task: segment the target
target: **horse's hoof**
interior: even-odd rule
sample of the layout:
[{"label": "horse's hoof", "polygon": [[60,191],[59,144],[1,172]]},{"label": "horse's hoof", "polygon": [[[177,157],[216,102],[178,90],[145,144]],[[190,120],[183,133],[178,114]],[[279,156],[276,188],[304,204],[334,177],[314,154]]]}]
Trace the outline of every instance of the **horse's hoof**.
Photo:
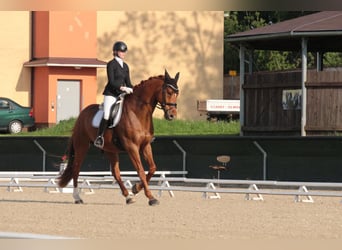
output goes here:
[{"label": "horse's hoof", "polygon": [[139,191],[137,187],[137,184],[136,184],[132,186],[132,193],[135,194],[139,193]]},{"label": "horse's hoof", "polygon": [[128,197],[130,198],[126,198],[126,203],[127,205],[135,203],[136,200],[132,197]]},{"label": "horse's hoof", "polygon": [[75,204],[83,204],[84,203],[82,199],[80,200],[75,200]]},{"label": "horse's hoof", "polygon": [[148,202],[150,206],[152,206],[159,205],[159,201],[156,199],[150,199],[152,200],[148,200],[150,201]]}]

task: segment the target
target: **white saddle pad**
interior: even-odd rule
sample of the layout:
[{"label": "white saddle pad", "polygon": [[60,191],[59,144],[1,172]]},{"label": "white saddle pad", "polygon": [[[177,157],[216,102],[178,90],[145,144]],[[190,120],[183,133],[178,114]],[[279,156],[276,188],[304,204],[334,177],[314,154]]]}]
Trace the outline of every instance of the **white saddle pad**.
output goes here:
[{"label": "white saddle pad", "polygon": [[[117,125],[121,118],[123,105],[124,98],[122,97],[115,103],[116,109],[114,108],[113,112],[111,115],[113,119],[111,122],[113,123],[108,126],[110,128],[116,127],[115,126]],[[101,104],[100,106],[99,104],[99,109],[94,116],[92,120],[92,126],[96,128],[99,128],[101,120],[102,120],[104,113],[103,108],[103,104]]]},{"label": "white saddle pad", "polygon": [[96,128],[98,128],[103,117],[104,111],[101,109],[99,109],[93,118],[92,122],[92,126]]}]

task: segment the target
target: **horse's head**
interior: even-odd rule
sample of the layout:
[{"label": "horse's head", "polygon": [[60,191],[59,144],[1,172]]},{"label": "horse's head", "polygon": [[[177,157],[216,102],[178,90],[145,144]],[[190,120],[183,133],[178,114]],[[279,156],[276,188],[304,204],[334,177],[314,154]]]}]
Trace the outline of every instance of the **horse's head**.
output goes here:
[{"label": "horse's head", "polygon": [[174,78],[171,78],[167,71],[165,69],[164,82],[162,87],[161,100],[159,100],[160,105],[164,112],[164,118],[167,120],[173,120],[177,115],[177,99],[179,92],[179,90],[177,84],[179,76],[179,72],[176,74]]}]

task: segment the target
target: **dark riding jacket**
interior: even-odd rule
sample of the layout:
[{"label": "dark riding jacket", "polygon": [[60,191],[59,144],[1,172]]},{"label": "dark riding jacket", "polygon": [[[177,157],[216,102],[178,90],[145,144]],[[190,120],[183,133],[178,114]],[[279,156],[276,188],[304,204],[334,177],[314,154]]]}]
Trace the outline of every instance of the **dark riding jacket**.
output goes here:
[{"label": "dark riding jacket", "polygon": [[123,66],[122,68],[118,62],[117,62],[115,58],[113,59],[107,63],[107,71],[108,83],[107,83],[103,92],[103,95],[108,95],[115,96],[115,97],[123,93],[120,89],[121,86],[124,86],[128,87],[133,88],[133,87],[131,83],[129,69],[128,65],[124,62],[123,61]]}]

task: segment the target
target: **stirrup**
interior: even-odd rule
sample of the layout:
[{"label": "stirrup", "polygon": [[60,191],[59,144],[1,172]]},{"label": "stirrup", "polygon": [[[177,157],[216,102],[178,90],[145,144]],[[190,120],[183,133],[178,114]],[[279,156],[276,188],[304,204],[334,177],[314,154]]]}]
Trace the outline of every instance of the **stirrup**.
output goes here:
[{"label": "stirrup", "polygon": [[104,145],[104,140],[103,136],[99,136],[95,139],[94,143],[94,147],[95,146],[102,149]]}]

